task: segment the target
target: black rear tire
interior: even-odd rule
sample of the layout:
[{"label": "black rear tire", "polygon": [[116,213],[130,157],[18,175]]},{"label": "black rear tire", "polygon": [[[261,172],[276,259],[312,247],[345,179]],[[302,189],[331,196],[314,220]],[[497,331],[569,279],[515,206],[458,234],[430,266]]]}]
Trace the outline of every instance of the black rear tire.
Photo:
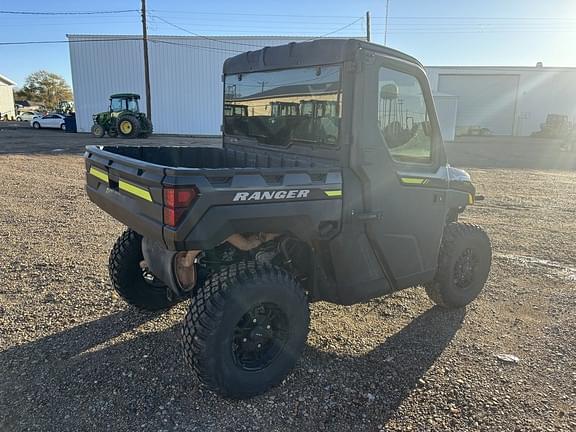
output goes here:
[{"label": "black rear tire", "polygon": [[143,237],[131,229],[127,229],[117,240],[110,254],[109,261],[109,273],[112,286],[121,297],[128,303],[138,308],[150,311],[167,309],[177,303],[178,299],[176,299],[171,290],[160,281],[149,275],[149,280],[145,279],[145,274],[140,266],[143,256],[141,246]]},{"label": "black rear tire", "polygon": [[209,277],[193,297],[183,326],[182,337],[185,360],[194,370],[200,381],[211,390],[231,398],[247,398],[259,394],[280,383],[294,366],[304,347],[307,338],[309,325],[309,311],[307,298],[301,286],[290,274],[279,268],[250,261],[239,263],[226,267]]},{"label": "black rear tire", "polygon": [[437,273],[433,281],[426,285],[426,291],[430,299],[439,306],[446,308],[459,308],[465,306],[474,300],[480,293],[488,277],[490,271],[492,255],[491,243],[488,236],[480,226],[464,223],[453,222],[446,225],[439,255],[439,261]]},{"label": "black rear tire", "polygon": [[139,120],[135,116],[129,115],[125,115],[117,119],[117,129],[118,133],[121,138],[137,138],[139,135],[141,130]]}]

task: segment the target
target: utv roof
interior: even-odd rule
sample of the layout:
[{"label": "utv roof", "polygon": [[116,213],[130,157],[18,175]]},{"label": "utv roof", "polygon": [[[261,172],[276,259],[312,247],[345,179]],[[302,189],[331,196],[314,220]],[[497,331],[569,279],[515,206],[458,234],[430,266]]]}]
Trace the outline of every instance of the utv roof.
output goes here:
[{"label": "utv roof", "polygon": [[140,99],[140,95],[132,93],[120,93],[116,94],[113,94],[109,97],[112,98],[129,98]]},{"label": "utv roof", "polygon": [[360,48],[377,52],[391,57],[398,58],[423,67],[419,61],[404,53],[390,48],[356,39],[319,39],[314,41],[297,42],[271,47],[265,47],[259,50],[246,52],[227,59],[224,64],[224,74],[245,73],[256,70],[261,71],[277,69],[293,68],[320,65],[333,64],[353,60],[356,52]]}]

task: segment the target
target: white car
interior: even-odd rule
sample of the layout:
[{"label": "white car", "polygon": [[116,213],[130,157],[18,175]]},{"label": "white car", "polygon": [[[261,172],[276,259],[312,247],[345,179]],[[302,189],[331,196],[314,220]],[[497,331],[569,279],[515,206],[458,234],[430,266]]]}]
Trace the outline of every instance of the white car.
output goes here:
[{"label": "white car", "polygon": [[39,117],[33,118],[30,122],[31,126],[36,129],[45,128],[58,128],[65,131],[65,117],[60,114],[49,114]]},{"label": "white car", "polygon": [[30,121],[37,117],[41,117],[42,115],[41,113],[30,111],[23,111],[18,114],[16,118],[17,121]]}]

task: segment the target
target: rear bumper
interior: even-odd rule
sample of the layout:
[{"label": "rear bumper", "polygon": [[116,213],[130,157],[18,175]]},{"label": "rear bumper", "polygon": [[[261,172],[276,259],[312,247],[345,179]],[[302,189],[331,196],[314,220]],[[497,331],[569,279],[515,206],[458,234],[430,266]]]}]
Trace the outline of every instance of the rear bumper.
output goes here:
[{"label": "rear bumper", "polygon": [[144,237],[163,242],[162,231],[163,233],[163,224],[147,215],[141,204],[133,198],[124,195],[107,187],[107,185],[100,183],[94,185],[90,178],[85,189],[90,200],[107,213],[125,225],[133,229]]}]

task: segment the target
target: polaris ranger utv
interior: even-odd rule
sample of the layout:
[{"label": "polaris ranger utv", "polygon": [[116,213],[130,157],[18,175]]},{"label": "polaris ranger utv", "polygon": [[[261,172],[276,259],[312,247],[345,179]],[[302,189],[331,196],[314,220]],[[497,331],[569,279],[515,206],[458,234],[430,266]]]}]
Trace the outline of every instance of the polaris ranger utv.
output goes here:
[{"label": "polaris ranger utv", "polygon": [[317,40],[261,49],[229,58],[224,65],[223,147],[176,147],[88,146],[85,155],[88,195],[95,204],[129,227],[117,241],[108,260],[112,287],[130,304],[146,310],[166,309],[183,299],[191,299],[182,332],[184,357],[202,383],[225,396],[239,398],[254,396],[281,382],[295,363],[304,346],[309,328],[309,303],[322,300],[347,306],[421,284],[434,302],[445,308],[462,308],[478,296],[488,276],[491,263],[491,244],[481,227],[458,222],[459,215],[476,197],[468,173],[448,166],[429,87],[423,66],[408,54],[358,40]]}]

